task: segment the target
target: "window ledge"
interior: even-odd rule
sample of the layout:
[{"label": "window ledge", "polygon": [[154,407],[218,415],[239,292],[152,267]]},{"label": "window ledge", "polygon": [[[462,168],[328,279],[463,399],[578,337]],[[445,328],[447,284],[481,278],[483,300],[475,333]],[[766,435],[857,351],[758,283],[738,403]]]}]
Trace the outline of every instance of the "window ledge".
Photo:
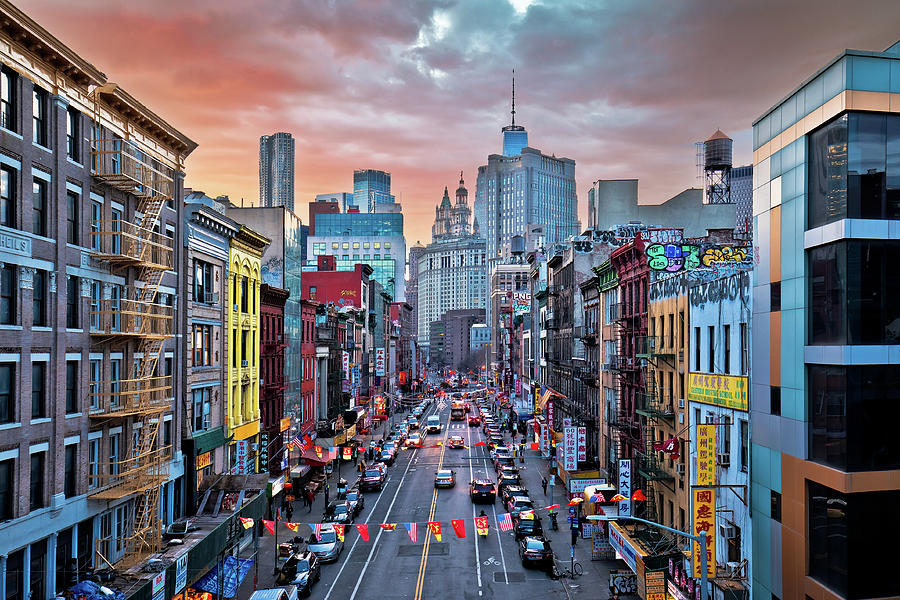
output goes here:
[{"label": "window ledge", "polygon": [[53,328],[52,327],[42,326],[34,326],[30,329],[33,331],[52,332]]},{"label": "window ledge", "polygon": [[42,418],[34,419],[30,420],[29,425],[38,425],[48,423],[52,421],[52,419],[48,417],[46,417]]},{"label": "window ledge", "polygon": [[24,328],[20,325],[11,325],[3,324],[5,325],[0,325],[0,330],[15,330],[20,331]]},{"label": "window ledge", "polygon": [[4,133],[8,134],[20,140],[24,139],[22,135],[18,133],[4,127],[0,127],[0,131]]},{"label": "window ledge", "polygon": [[66,332],[69,333],[84,333],[84,329],[74,329],[66,328]]},{"label": "window ledge", "polygon": [[65,415],[65,419],[81,418],[83,415],[82,411],[77,413],[73,413],[67,414]]},{"label": "window ledge", "polygon": [[75,166],[82,168],[84,167],[84,164],[80,163],[73,159],[67,154],[66,159],[67,157],[67,162],[72,165]]},{"label": "window ledge", "polygon": [[0,431],[8,430],[12,429],[19,428],[22,426],[22,422],[16,422],[14,423],[7,423],[0,425]]},{"label": "window ledge", "polygon": [[53,150],[36,142],[32,142],[33,147],[39,148],[40,149],[52,155],[53,154]]}]

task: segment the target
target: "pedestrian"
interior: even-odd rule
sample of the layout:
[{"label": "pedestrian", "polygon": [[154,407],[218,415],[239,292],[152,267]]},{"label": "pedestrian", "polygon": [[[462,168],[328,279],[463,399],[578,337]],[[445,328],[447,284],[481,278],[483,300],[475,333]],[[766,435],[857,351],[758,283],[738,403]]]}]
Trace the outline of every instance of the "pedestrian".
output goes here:
[{"label": "pedestrian", "polygon": [[292,505],[294,503],[288,502],[285,510],[286,516],[288,521],[292,521],[293,510]]},{"label": "pedestrian", "polygon": [[309,501],[309,506],[308,513],[311,513],[314,501],[315,496],[315,492],[311,489],[307,489],[306,493]]},{"label": "pedestrian", "polygon": [[546,477],[547,476],[542,476],[542,481],[541,483],[545,497],[547,494],[547,489],[548,481]]},{"label": "pedestrian", "polygon": [[302,493],[303,505],[304,507],[308,507],[310,504],[308,493],[305,489]]},{"label": "pedestrian", "polygon": [[323,489],[325,501],[326,507],[328,503],[329,489],[329,485],[327,481],[327,479],[324,484]]}]

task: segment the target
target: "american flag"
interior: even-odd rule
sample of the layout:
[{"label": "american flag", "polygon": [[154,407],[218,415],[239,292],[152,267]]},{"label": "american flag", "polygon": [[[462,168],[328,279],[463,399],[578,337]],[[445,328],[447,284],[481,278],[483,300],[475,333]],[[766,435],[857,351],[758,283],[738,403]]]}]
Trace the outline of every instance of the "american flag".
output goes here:
[{"label": "american flag", "polygon": [[314,534],[317,540],[321,540],[322,527],[322,523],[318,523],[314,525]]},{"label": "american flag", "polygon": [[510,513],[503,513],[498,516],[498,526],[501,531],[509,531],[512,529],[513,525]]}]

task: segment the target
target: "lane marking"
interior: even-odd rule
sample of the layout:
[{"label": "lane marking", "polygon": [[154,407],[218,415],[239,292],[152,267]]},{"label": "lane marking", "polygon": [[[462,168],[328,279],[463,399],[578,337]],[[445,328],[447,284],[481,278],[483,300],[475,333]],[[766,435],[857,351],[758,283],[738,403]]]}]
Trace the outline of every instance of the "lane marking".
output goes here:
[{"label": "lane marking", "polygon": [[[426,537],[419,569],[414,600],[420,600],[424,586],[424,577],[428,560],[428,552],[432,535],[430,528],[426,525]],[[446,449],[446,442],[449,431],[449,426],[444,431],[443,441],[439,460],[437,470],[441,469]],[[433,521],[435,512],[438,493],[438,488],[435,486],[433,494],[428,521]]]},{"label": "lane marking", "polygon": [[[475,562],[477,574],[477,579],[479,591],[479,596],[482,596],[482,586],[481,565],[478,542],[478,537],[477,530],[474,534],[475,552]],[[469,460],[470,480],[474,480],[474,475],[473,464],[474,460]],[[469,428],[468,435],[469,448],[472,448],[471,439],[472,441],[471,430]],[[473,518],[476,516],[474,502],[472,505],[472,510]]]}]

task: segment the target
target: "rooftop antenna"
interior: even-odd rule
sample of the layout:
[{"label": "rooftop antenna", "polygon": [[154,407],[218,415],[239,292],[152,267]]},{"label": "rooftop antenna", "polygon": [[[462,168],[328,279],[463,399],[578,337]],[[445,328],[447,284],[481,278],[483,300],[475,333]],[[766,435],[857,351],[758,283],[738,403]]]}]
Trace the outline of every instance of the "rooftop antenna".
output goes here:
[{"label": "rooftop antenna", "polygon": [[511,125],[515,126],[515,71],[513,68],[512,73],[512,107],[511,111],[512,121]]}]

